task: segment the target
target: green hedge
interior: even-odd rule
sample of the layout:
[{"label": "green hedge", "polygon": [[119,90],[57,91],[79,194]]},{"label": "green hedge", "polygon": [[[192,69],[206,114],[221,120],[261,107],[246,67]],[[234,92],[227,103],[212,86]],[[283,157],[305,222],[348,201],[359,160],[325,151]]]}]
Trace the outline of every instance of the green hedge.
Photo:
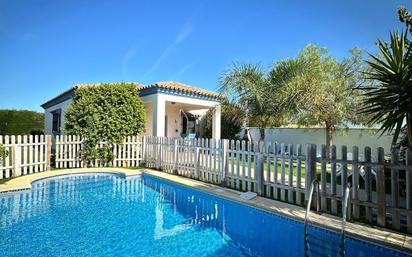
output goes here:
[{"label": "green hedge", "polygon": [[25,110],[10,110],[4,109],[6,110],[0,110],[0,135],[21,135],[25,134],[38,133],[44,130],[44,114],[33,111]]}]

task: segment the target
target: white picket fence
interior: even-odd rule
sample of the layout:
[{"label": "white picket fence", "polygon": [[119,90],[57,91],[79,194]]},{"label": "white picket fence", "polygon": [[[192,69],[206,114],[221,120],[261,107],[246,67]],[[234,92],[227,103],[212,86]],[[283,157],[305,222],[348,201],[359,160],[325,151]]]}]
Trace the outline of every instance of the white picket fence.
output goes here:
[{"label": "white picket fence", "polygon": [[51,143],[51,136],[37,135],[9,136],[0,136],[0,145],[3,145],[7,154],[0,163],[0,179],[15,177],[28,174],[45,171],[50,169]]},{"label": "white picket fence", "polygon": [[[342,200],[347,185],[351,189],[349,214],[353,219],[412,233],[412,152],[407,150],[405,156],[400,156],[396,150],[385,156],[383,148],[373,150],[367,147],[361,151],[356,146],[350,149],[344,146],[340,149],[338,157],[336,147],[332,146],[329,159],[324,145],[317,152],[316,145],[299,145],[272,143],[256,143],[241,141],[202,139],[189,140],[146,136],[133,136],[127,138],[124,143],[113,147],[114,160],[110,163],[101,163],[98,159],[87,165],[97,167],[107,166],[118,167],[136,167],[144,165],[161,171],[228,187],[241,191],[253,191],[262,196],[305,207],[311,182],[317,178],[320,185],[320,211],[340,216],[342,209]],[[15,137],[0,137],[0,141],[11,154],[4,160],[0,168],[2,178],[27,174],[47,170],[50,165],[49,145],[50,137]],[[87,166],[81,158],[83,142],[79,136],[57,136],[55,142],[55,168],[75,168]],[[103,143],[96,147],[101,147]]]},{"label": "white picket fence", "polygon": [[202,181],[220,184],[223,177],[222,169],[224,168],[223,155],[223,140],[202,139],[194,140],[154,137],[143,137],[143,161],[147,167],[162,170],[166,172],[197,179]]},{"label": "white picket fence", "polygon": [[351,218],[412,233],[412,152],[407,151],[404,160],[400,161],[399,153],[395,150],[391,154],[391,162],[385,161],[384,148],[379,148],[372,152],[368,146],[360,155],[358,147],[353,147],[350,154],[344,145],[338,158],[336,146],[331,147],[330,159],[326,157],[326,149],[323,145],[318,153],[316,149],[316,145],[296,146],[289,144],[267,143],[263,144],[240,141],[236,141],[205,139],[195,139],[191,140],[151,137],[143,137],[143,144],[144,153],[142,162],[146,163],[148,167],[179,175],[188,177],[211,183],[218,184],[242,191],[252,191],[266,197],[298,205],[305,206],[311,182],[316,178],[320,183],[320,205],[321,211],[336,215],[340,215],[342,211],[342,201],[346,186],[350,187],[350,200],[348,212]]},{"label": "white picket fence", "polygon": [[[56,168],[81,168],[87,166],[81,157],[83,146],[83,139],[79,136],[65,135],[63,136],[56,136],[55,151],[55,164]],[[128,136],[122,144],[113,146],[113,154],[114,158],[113,161],[107,164],[99,160],[94,160],[91,164],[92,167],[101,167],[105,166],[120,167],[138,167],[141,160],[141,153],[142,141],[140,136]],[[102,142],[97,147],[101,147],[106,143]]]}]

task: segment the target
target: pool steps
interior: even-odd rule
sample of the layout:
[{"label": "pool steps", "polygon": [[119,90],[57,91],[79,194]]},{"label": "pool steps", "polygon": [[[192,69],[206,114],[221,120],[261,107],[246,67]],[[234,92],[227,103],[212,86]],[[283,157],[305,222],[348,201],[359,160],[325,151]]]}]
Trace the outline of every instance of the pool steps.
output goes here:
[{"label": "pool steps", "polygon": [[342,213],[341,227],[341,231],[340,235],[339,242],[335,242],[332,240],[310,234],[308,230],[308,219],[312,203],[313,195],[316,188],[317,201],[316,202],[316,213],[320,213],[320,198],[319,181],[315,179],[312,181],[308,200],[305,214],[304,227],[304,242],[305,256],[329,256],[323,253],[328,250],[333,252],[334,251],[338,252],[338,256],[345,257],[345,239],[346,217],[347,210],[348,206],[348,202],[350,190],[349,185],[347,188],[346,186],[342,210],[344,210]]}]

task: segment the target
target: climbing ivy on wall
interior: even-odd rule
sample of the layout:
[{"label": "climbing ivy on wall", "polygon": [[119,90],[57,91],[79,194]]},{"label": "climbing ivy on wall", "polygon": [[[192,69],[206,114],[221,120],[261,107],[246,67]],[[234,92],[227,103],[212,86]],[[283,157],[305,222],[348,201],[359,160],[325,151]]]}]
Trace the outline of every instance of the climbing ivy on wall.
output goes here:
[{"label": "climbing ivy on wall", "polygon": [[[106,164],[113,159],[113,144],[122,144],[127,136],[135,135],[144,131],[146,120],[145,109],[142,101],[139,96],[137,85],[133,83],[101,83],[76,89],[74,98],[65,115],[65,124],[64,133],[72,135],[81,135],[84,139],[84,144],[80,156],[88,165],[93,160],[97,159]],[[105,142],[103,147],[97,147],[99,142]]]},{"label": "climbing ivy on wall", "polygon": [[1,143],[0,145],[0,168],[3,164],[3,162],[4,158],[8,156],[8,150],[7,152],[5,148]]}]

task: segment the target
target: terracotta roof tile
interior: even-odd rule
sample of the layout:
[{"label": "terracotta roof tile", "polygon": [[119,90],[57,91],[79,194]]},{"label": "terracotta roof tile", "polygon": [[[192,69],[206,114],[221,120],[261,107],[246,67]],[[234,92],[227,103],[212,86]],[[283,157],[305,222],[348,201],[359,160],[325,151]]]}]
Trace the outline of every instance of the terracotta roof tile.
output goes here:
[{"label": "terracotta roof tile", "polygon": [[162,82],[157,82],[151,85],[149,85],[142,88],[146,88],[157,87],[175,90],[184,91],[182,92],[196,93],[202,95],[213,97],[219,97],[219,94],[215,92],[206,90],[198,87],[188,85],[183,83],[172,81],[160,81]]}]

